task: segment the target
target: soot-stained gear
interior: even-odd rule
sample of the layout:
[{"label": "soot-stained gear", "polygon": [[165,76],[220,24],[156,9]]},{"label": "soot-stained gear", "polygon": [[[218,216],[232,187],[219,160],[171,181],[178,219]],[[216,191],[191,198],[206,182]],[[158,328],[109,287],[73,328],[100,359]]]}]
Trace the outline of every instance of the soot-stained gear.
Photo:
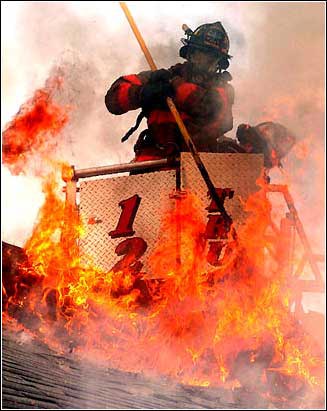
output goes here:
[{"label": "soot-stained gear", "polygon": [[121,141],[126,141],[140,125],[143,118],[147,120],[147,131],[142,131],[135,146],[135,161],[144,161],[170,157],[175,152],[188,151],[175,120],[166,103],[167,96],[172,96],[175,104],[185,125],[191,136],[197,150],[201,152],[217,152],[217,139],[233,128],[232,106],[234,102],[234,89],[229,83],[232,78],[228,72],[218,73],[209,73],[200,84],[193,79],[193,65],[188,61],[182,64],[177,64],[167,69],[162,69],[154,71],[148,71],[122,76],[114,82],[106,94],[105,103],[108,110],[113,114],[120,115],[131,110],[141,109],[135,125],[127,133]]},{"label": "soot-stained gear", "polygon": [[174,93],[173,87],[170,85],[171,74],[169,70],[163,69],[159,69],[161,70],[154,71],[151,75],[149,82],[145,85],[143,87],[140,94],[140,103],[142,108],[147,111],[152,108],[157,107],[166,107],[166,101],[167,97],[173,97]]}]

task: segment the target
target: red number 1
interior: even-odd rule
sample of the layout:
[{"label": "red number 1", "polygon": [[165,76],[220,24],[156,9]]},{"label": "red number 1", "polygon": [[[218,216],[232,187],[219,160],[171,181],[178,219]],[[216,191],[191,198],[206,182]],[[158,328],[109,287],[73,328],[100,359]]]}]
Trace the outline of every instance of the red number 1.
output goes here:
[{"label": "red number 1", "polygon": [[133,223],[140,203],[141,199],[138,195],[134,195],[134,196],[128,199],[122,201],[118,204],[122,209],[118,224],[115,230],[109,232],[109,235],[111,238],[126,237],[134,235],[135,231],[133,229]]}]

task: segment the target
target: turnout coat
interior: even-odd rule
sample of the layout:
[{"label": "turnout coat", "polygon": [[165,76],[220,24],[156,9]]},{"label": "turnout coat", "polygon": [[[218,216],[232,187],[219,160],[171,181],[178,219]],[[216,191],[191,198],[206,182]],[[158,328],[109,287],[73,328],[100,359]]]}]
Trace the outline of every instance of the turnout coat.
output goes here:
[{"label": "turnout coat", "polygon": [[[191,136],[198,152],[218,152],[217,139],[233,128],[232,106],[234,102],[234,91],[229,82],[233,77],[226,71],[219,73],[195,73],[190,62],[186,62],[182,64],[176,64],[168,69],[171,74],[170,84],[173,92],[173,100]],[[148,129],[141,134],[134,148],[136,156],[135,161],[141,161],[164,158],[180,151],[188,151],[183,140],[176,123],[166,103],[160,103],[143,111],[147,121]],[[122,76],[115,81],[106,94],[105,103],[108,110],[113,114],[120,115],[132,110],[141,108],[141,95],[142,89],[151,79],[152,71],[144,71],[140,73]]]}]

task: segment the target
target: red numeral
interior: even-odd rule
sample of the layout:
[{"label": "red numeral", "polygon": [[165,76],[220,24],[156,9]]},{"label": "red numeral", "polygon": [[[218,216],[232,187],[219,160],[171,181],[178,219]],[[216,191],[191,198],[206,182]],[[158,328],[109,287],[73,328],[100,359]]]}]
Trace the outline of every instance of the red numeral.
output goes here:
[{"label": "red numeral", "polygon": [[[227,196],[228,196],[229,199],[232,199],[234,195],[234,191],[230,188],[215,188],[217,194],[223,205]],[[209,207],[206,208],[209,212],[210,213],[219,211],[216,204],[214,200],[212,200],[209,206]],[[208,196],[210,196],[210,192],[208,192]]]},{"label": "red numeral", "polygon": [[[210,204],[206,209],[211,213],[216,213],[214,214],[208,214],[208,221],[205,232],[204,237],[207,239],[213,239],[218,240],[209,242],[209,250],[207,255],[207,259],[208,263],[214,266],[219,266],[222,252],[225,248],[227,244],[226,241],[220,241],[228,238],[228,234],[232,220],[226,221],[224,217],[220,214],[216,204],[213,199]],[[217,195],[218,195],[223,205],[227,198],[232,199],[234,195],[234,191],[230,188],[216,188]]]},{"label": "red numeral", "polygon": [[215,242],[210,242],[209,245],[209,250],[207,256],[207,260],[209,264],[214,266],[218,266],[220,265],[220,261],[219,261],[221,253],[223,249],[226,245],[226,242],[222,241],[217,241]]},{"label": "red numeral", "polygon": [[115,230],[109,232],[109,236],[112,238],[125,237],[131,236],[135,234],[135,232],[133,229],[133,224],[141,199],[138,195],[134,195],[134,196],[128,199],[122,201],[118,204],[122,209],[118,224]]},{"label": "red numeral", "polygon": [[117,263],[115,265],[112,269],[114,272],[128,270],[134,274],[139,272],[143,265],[138,259],[144,254],[147,248],[147,244],[142,238],[138,237],[133,238],[124,240],[116,247],[115,252],[118,256],[124,255],[124,257]]},{"label": "red numeral", "polygon": [[206,239],[224,239],[228,237],[227,234],[229,232],[231,223],[230,221],[226,222],[222,215],[218,214],[214,215],[208,215],[208,219],[209,219],[206,227],[205,236]]}]

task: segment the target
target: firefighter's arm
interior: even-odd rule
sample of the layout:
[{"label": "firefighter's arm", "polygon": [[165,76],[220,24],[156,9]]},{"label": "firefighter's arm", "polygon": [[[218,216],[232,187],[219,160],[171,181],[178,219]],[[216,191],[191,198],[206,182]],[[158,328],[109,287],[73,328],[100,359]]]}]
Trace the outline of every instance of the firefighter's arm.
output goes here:
[{"label": "firefighter's arm", "polygon": [[136,109],[140,107],[139,97],[143,84],[142,80],[146,82],[146,80],[139,75],[132,74],[120,77],[114,82],[108,91],[105,97],[105,104],[109,112],[113,114],[119,115],[127,112],[128,111]]},{"label": "firefighter's arm", "polygon": [[149,108],[163,101],[167,96],[171,95],[171,87],[169,83],[171,75],[169,71],[164,69],[153,71],[145,71],[136,75],[134,74],[120,77],[119,79],[115,81],[108,91],[105,100],[106,107],[112,114],[122,114],[128,111],[140,108]]}]

